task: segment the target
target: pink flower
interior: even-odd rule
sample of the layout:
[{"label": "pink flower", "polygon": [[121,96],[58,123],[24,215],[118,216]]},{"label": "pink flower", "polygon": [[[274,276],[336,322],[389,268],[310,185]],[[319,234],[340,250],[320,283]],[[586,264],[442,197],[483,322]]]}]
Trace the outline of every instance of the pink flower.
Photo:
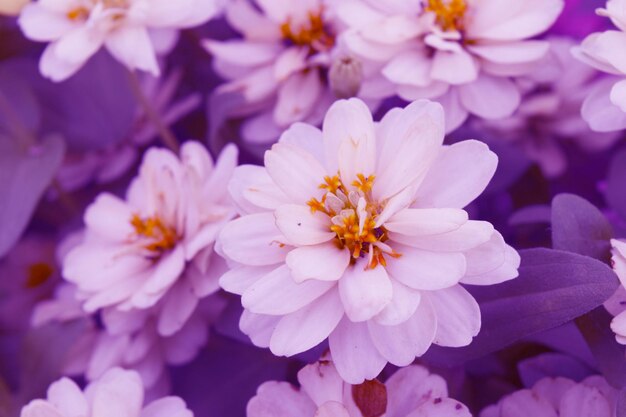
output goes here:
[{"label": "pink flower", "polygon": [[237,151],[232,145],[224,150],[215,165],[205,148],[197,142],[187,142],[182,146],[180,159],[169,150],[152,148],[146,153],[137,178],[131,183],[125,201],[108,193],[100,194],[94,203],[88,207],[84,217],[86,228],[84,242],[73,249],[64,259],[63,276],[78,287],[78,297],[85,301],[84,308],[89,313],[105,307],[113,307],[121,311],[153,309],[160,314],[159,320],[168,331],[160,331],[165,335],[173,333],[182,327],[199,300],[218,290],[218,278],[224,271],[224,265],[213,252],[213,245],[220,228],[235,215],[226,189],[227,183],[236,165]]},{"label": "pink flower", "polygon": [[515,417],[522,416],[545,417],[615,417],[617,391],[609,385],[605,379],[599,376],[591,376],[578,383],[566,378],[545,378],[539,381],[530,389],[523,389],[505,397],[496,404],[489,407],[481,412],[480,417]]},{"label": "pink flower", "polygon": [[601,71],[616,76],[607,79],[604,83],[599,84],[589,95],[585,101],[582,110],[583,117],[589,124],[592,130],[602,132],[622,130],[626,127],[626,62],[622,56],[615,51],[620,51],[626,39],[626,0],[607,0],[606,9],[598,9],[597,13],[609,17],[619,30],[610,30],[600,33],[594,33],[585,38],[580,46],[573,51],[580,60]]},{"label": "pink flower", "polygon": [[611,328],[615,334],[617,342],[626,346],[626,240],[611,239],[612,267],[619,279],[621,284],[611,298],[605,302],[604,306],[614,317],[611,323]]},{"label": "pink flower", "polygon": [[150,37],[150,29],[180,29],[200,24],[217,14],[219,1],[213,0],[178,0],[175,4],[168,0],[39,0],[24,7],[19,18],[19,23],[27,38],[37,41],[51,42],[43,53],[40,63],[40,70],[43,75],[55,81],[61,81],[71,76],[83,66],[85,62],[103,46],[116,58],[131,70],[139,69],[159,76],[159,68],[153,43]]},{"label": "pink flower", "polygon": [[225,290],[242,295],[244,311],[239,327],[259,346],[269,346],[273,354],[289,356],[306,351],[329,337],[330,349],[340,376],[352,384],[375,378],[387,362],[405,367],[435,343],[447,346],[467,346],[480,329],[480,310],[475,300],[459,283],[489,285],[517,277],[518,256],[488,222],[469,220],[464,208],[484,190],[495,170],[498,158],[483,144],[472,140],[442,148],[444,125],[442,106],[425,100],[416,102],[403,109],[393,109],[376,126],[366,105],[358,99],[336,101],[325,116],[323,131],[306,124],[295,124],[282,135],[280,142],[265,154],[265,167],[238,166],[229,188],[243,215],[223,228],[218,244],[219,250],[238,266],[223,276],[220,282]]},{"label": "pink flower", "polygon": [[243,39],[221,41],[205,40],[205,47],[214,57],[214,65],[217,72],[229,82],[218,89],[219,93],[241,93],[246,103],[233,116],[254,115],[243,124],[242,135],[247,142],[254,144],[274,143],[282,131],[295,122],[306,122],[317,126],[335,97],[349,97],[361,92],[361,96],[368,96],[368,87],[361,85],[362,74],[365,70],[360,63],[344,52],[338,37],[341,29],[334,16],[333,1],[325,0],[278,1],[268,0],[255,0],[257,8],[248,0],[234,0],[226,10],[226,17],[231,26],[243,35]]},{"label": "pink flower", "polygon": [[548,51],[547,41],[527,40],[547,30],[557,18],[563,7],[563,0],[515,0],[504,2],[500,0],[435,0],[398,2],[390,1],[346,0],[337,4],[337,14],[351,29],[344,33],[346,47],[361,60],[378,64],[379,72],[393,91],[403,98],[410,101],[421,98],[438,99],[446,110],[448,132],[460,126],[470,113],[485,119],[496,119],[510,116],[520,104],[520,93],[510,77],[529,73]]},{"label": "pink flower", "polygon": [[427,369],[416,364],[399,370],[383,384],[377,380],[367,381],[358,385],[352,385],[343,381],[329,358],[324,358],[318,362],[306,366],[298,372],[299,390],[285,382],[269,381],[260,386],[256,396],[249,401],[247,408],[247,417],[363,417],[374,416],[397,417],[471,417],[469,410],[461,403],[448,397],[447,385],[444,379],[437,375],[429,373]]},{"label": "pink flower", "polygon": [[163,415],[181,417],[193,417],[193,413],[187,409],[185,402],[178,397],[165,397],[152,402],[144,406],[144,393],[141,381],[137,372],[114,368],[92,383],[83,391],[71,380],[67,378],[63,378],[53,383],[48,389],[46,400],[38,399],[32,401],[21,410],[21,417],[92,417],[105,416],[128,417],[158,417]]},{"label": "pink flower", "polygon": [[580,110],[583,102],[597,84],[594,80],[596,71],[576,60],[570,52],[574,42],[567,38],[550,38],[550,53],[544,57],[539,69],[515,80],[523,94],[523,99],[518,109],[513,116],[498,120],[477,120],[476,125],[480,128],[490,130],[498,140],[511,141],[521,148],[530,159],[538,164],[546,177],[555,177],[563,174],[567,167],[567,157],[563,147],[566,143],[573,143],[587,151],[599,151],[610,147],[619,137],[615,134],[598,133],[590,130],[586,122],[582,119]]}]

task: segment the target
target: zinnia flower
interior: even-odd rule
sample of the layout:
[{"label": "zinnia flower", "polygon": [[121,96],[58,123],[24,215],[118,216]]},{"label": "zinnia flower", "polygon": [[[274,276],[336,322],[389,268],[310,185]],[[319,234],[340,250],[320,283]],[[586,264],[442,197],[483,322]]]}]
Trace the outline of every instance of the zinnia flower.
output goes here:
[{"label": "zinnia flower", "polygon": [[[213,244],[221,228],[235,214],[226,189],[228,181],[236,165],[237,151],[232,145],[225,149],[215,165],[205,148],[197,142],[187,142],[182,146],[180,159],[170,150],[152,148],[146,153],[137,178],[131,183],[125,201],[109,193],[100,194],[94,203],[87,208],[84,218],[86,225],[84,241],[67,254],[64,260],[63,276],[78,287],[78,297],[85,302],[84,307],[89,313],[105,307],[114,307],[121,311],[151,309],[160,312],[159,323],[166,331],[160,331],[164,335],[171,335],[181,328],[192,313],[199,300],[218,290],[217,280],[225,268],[213,252]],[[161,299],[165,305],[156,306]]]},{"label": "zinnia flower", "polygon": [[444,379],[437,375],[429,373],[427,369],[416,364],[396,371],[384,384],[377,380],[367,381],[358,385],[352,385],[342,381],[330,357],[324,357],[319,362],[305,366],[298,373],[299,390],[285,382],[270,381],[262,384],[259,388],[256,396],[249,401],[247,408],[247,417],[364,417],[376,416],[395,417],[472,417],[465,405],[448,397],[447,385]]},{"label": "zinnia flower", "polygon": [[420,100],[403,109],[392,109],[377,126],[365,104],[358,99],[337,101],[326,114],[322,131],[306,124],[296,124],[283,134],[279,143],[265,154],[265,167],[238,166],[229,188],[243,215],[225,226],[217,244],[226,257],[241,265],[224,275],[220,284],[228,291],[241,294],[245,309],[240,325],[256,345],[269,346],[274,354],[290,356],[310,349],[329,337],[330,349],[339,373],[347,382],[356,383],[375,378],[388,361],[403,367],[425,352],[432,343],[448,346],[467,346],[480,329],[480,310],[474,298],[458,283],[493,284],[516,277],[519,258],[489,222],[469,220],[464,208],[484,190],[495,170],[498,158],[482,143],[471,140],[443,148],[444,123],[441,105]]},{"label": "zinnia flower", "polygon": [[609,385],[602,376],[591,376],[578,383],[569,379],[560,377],[554,378],[545,378],[539,381],[530,389],[523,389],[505,397],[496,404],[489,407],[481,412],[480,417],[515,417],[522,416],[545,417],[615,417],[617,391]]},{"label": "zinnia flower", "polygon": [[347,98],[361,92],[367,96],[368,86],[361,85],[364,69],[361,63],[343,52],[338,37],[341,29],[335,19],[332,1],[322,0],[290,1],[255,0],[256,6],[250,0],[235,0],[226,8],[226,17],[231,26],[241,33],[244,38],[224,41],[206,40],[205,47],[213,55],[216,72],[229,81],[216,91],[239,93],[245,100],[245,105],[238,108],[234,115],[253,116],[242,126],[242,135],[248,143],[264,144],[275,142],[282,132],[294,122],[306,122],[317,126],[335,97]]},{"label": "zinnia flower", "polygon": [[136,372],[115,368],[109,371],[98,380],[88,385],[83,392],[72,380],[63,377],[48,387],[47,400],[37,399],[32,401],[21,410],[21,417],[94,417],[105,416],[128,417],[158,417],[162,416],[193,417],[193,413],[187,409],[185,402],[177,396],[165,397],[152,402],[144,406],[144,392],[140,377]]},{"label": "zinnia flower", "polygon": [[344,40],[348,50],[365,62],[378,64],[380,72],[395,93],[409,101],[422,98],[437,99],[445,107],[448,132],[460,126],[470,113],[482,118],[495,119],[510,116],[520,103],[520,93],[510,77],[528,74],[547,52],[549,47],[547,42],[529,39],[547,30],[563,9],[563,0],[481,0],[435,0],[398,2],[390,1],[345,0],[337,3],[337,14],[351,29],[344,33]]},{"label": "zinnia flower", "polygon": [[604,83],[599,84],[587,97],[582,109],[583,118],[588,122],[592,130],[601,132],[623,130],[626,126],[626,62],[621,54],[617,53],[626,40],[626,0],[608,0],[605,9],[598,9],[597,13],[608,17],[619,30],[609,30],[604,32],[591,34],[584,39],[580,47],[574,49],[575,55],[584,62],[601,71],[614,76],[606,79]]},{"label": "zinnia flower", "polygon": [[150,37],[150,29],[180,29],[201,24],[215,15],[218,11],[219,2],[215,0],[178,0],[174,3],[168,0],[40,0],[27,5],[21,12],[19,23],[26,37],[36,41],[51,42],[45,49],[40,62],[40,70],[43,75],[55,81],[61,81],[71,76],[83,66],[85,62],[103,46],[118,60],[130,69],[139,69],[159,76],[159,68],[153,43]]}]

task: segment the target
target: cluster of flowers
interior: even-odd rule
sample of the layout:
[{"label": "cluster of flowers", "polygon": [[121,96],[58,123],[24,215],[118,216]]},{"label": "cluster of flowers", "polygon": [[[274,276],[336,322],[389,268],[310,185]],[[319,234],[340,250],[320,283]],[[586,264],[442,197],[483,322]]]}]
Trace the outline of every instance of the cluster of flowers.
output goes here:
[{"label": "cluster of flowers", "polygon": [[[586,2],[551,0],[12,0],[0,5],[0,64],[0,417],[191,417],[195,416],[302,417],[610,417],[622,415],[626,374],[626,240],[626,152],[615,152],[626,125],[626,0],[609,0],[594,12]],[[573,190],[601,206],[601,211],[579,196],[555,194]],[[594,34],[578,21],[592,21]],[[208,111],[197,110],[206,97]]]}]

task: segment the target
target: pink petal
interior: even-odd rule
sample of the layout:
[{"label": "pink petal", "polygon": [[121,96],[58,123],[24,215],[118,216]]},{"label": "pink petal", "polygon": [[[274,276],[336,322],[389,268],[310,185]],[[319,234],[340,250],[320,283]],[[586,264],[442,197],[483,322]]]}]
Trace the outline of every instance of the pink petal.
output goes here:
[{"label": "pink petal", "polygon": [[187,409],[185,402],[180,398],[172,396],[161,398],[148,404],[142,411],[140,417],[193,417],[193,413]]},{"label": "pink petal", "polygon": [[247,417],[283,417],[306,416],[314,416],[316,408],[312,401],[304,394],[298,390],[294,389],[292,385],[286,382],[269,381],[264,383],[258,388],[257,395],[250,400],[247,405],[246,411]]},{"label": "pink petal", "polygon": [[311,398],[318,407],[327,402],[331,401],[342,403],[342,394],[344,382],[339,375],[334,365],[331,361],[320,360],[320,361],[307,365],[300,370],[297,375],[298,379],[303,391]]},{"label": "pink petal", "polygon": [[302,282],[309,279],[313,279],[327,281],[336,281],[340,279],[349,265],[351,256],[347,249],[339,249],[333,241],[317,245],[300,247],[290,251],[286,258],[286,262],[290,269],[293,277],[296,282]]},{"label": "pink petal", "polygon": [[142,407],[143,399],[143,389],[142,382],[138,374],[133,371],[126,371],[119,368],[114,368],[103,375],[93,386],[94,391],[92,401],[92,417],[109,417],[114,414],[117,417],[135,417],[139,414]]},{"label": "pink petal", "polygon": [[327,175],[326,171],[313,155],[296,146],[285,143],[279,143],[274,145],[270,151],[266,152],[265,157],[265,165],[268,173],[275,183],[280,188],[295,202],[301,204],[305,204],[312,198],[317,197],[321,197],[321,192],[319,186]]},{"label": "pink petal", "polygon": [[404,285],[396,279],[391,279],[393,297],[391,301],[379,314],[374,317],[376,323],[387,326],[397,325],[406,321],[414,314],[420,304],[421,296],[420,292]]},{"label": "pink petal", "polygon": [[362,383],[367,379],[375,379],[387,363],[383,356],[379,353],[371,341],[366,323],[354,323],[345,317],[331,334],[329,338],[329,344],[334,363],[338,372],[344,381],[350,384],[358,384]]},{"label": "pink petal", "polygon": [[520,263],[519,254],[511,247],[506,244],[500,233],[496,232],[489,241],[465,253],[467,264],[467,271],[466,276],[462,279],[462,283],[478,285],[490,285],[499,283],[514,278],[518,275],[517,269]]},{"label": "pink petal", "polygon": [[32,401],[21,410],[20,417],[67,417],[63,414],[52,405],[44,400],[37,399]]},{"label": "pink petal", "polygon": [[459,85],[473,82],[477,79],[479,72],[479,65],[475,58],[462,48],[458,51],[446,51],[440,50],[436,52],[432,63],[431,74],[432,79],[446,82],[453,85]]},{"label": "pink petal", "polygon": [[414,315],[403,323],[393,326],[381,325],[373,321],[368,322],[368,327],[372,341],[381,355],[392,364],[399,366],[406,366],[413,362],[416,356],[420,356],[425,353],[432,343],[436,333],[437,325],[437,321],[429,302],[425,299],[418,307]]},{"label": "pink petal", "polygon": [[427,369],[418,365],[413,365],[398,370],[387,380],[385,384],[387,388],[388,396],[388,417],[404,417],[414,410],[425,401],[430,399],[448,397],[448,391],[446,381],[438,375],[429,373]]},{"label": "pink petal", "polygon": [[257,40],[277,40],[281,38],[280,28],[276,24],[261,13],[247,0],[232,0],[226,9],[226,18],[229,24],[247,38]]},{"label": "pink petal", "polygon": [[316,346],[326,339],[335,328],[343,316],[344,310],[336,290],[331,290],[300,310],[285,316],[279,321],[272,335],[270,342],[270,349],[275,356],[291,356],[308,350]]},{"label": "pink petal", "polygon": [[475,247],[488,241],[491,237],[494,230],[492,225],[487,222],[469,220],[462,226],[451,232],[436,235],[426,236],[416,236],[412,237],[394,233],[388,233],[391,240],[416,248],[436,252],[463,252]]},{"label": "pink petal", "polygon": [[61,413],[66,417],[81,417],[89,414],[89,405],[85,397],[79,387],[71,380],[64,377],[50,385],[47,392],[48,401]]},{"label": "pink petal", "polygon": [[327,215],[320,212],[312,213],[310,208],[303,205],[287,204],[278,207],[274,213],[277,228],[283,233],[287,241],[295,245],[317,245],[326,242],[335,237],[335,233],[330,231],[330,219]]},{"label": "pink petal", "polygon": [[350,417],[350,415],[345,407],[339,402],[332,401],[325,403],[319,407],[314,417]]},{"label": "pink petal", "polygon": [[463,85],[458,87],[461,101],[464,107],[471,113],[477,116],[487,119],[497,119],[510,116],[519,106],[521,99],[521,95],[517,86],[508,78],[494,77],[485,74],[481,74],[473,83]]},{"label": "pink petal", "polygon": [[516,64],[537,61],[545,56],[548,52],[550,48],[550,43],[543,41],[520,41],[522,42],[499,43],[489,43],[474,45],[468,45],[467,49],[482,58],[496,63],[509,64]]},{"label": "pink petal", "polygon": [[180,330],[187,321],[198,305],[198,299],[188,281],[182,280],[169,291],[168,295],[163,304],[162,310],[159,317],[158,324],[158,331],[161,336],[170,336]]},{"label": "pink petal", "polygon": [[322,92],[322,85],[319,72],[314,69],[304,72],[296,73],[290,76],[281,86],[278,91],[278,97],[277,102],[274,108],[274,120],[278,126],[287,127],[293,123],[305,120],[311,113]]},{"label": "pink petal", "polygon": [[260,315],[252,313],[247,310],[244,310],[241,317],[239,324],[241,331],[250,337],[250,339],[256,346],[265,348],[269,347],[271,337],[281,317],[279,316]]},{"label": "pink petal", "polygon": [[353,265],[346,270],[343,276],[339,281],[339,293],[346,312],[347,317],[354,322],[367,321],[382,311],[391,301],[393,296],[391,283],[386,271],[381,265],[373,269],[367,269],[367,261],[360,259]]},{"label": "pink petal", "polygon": [[276,264],[283,261],[290,248],[283,243],[284,237],[277,227],[272,213],[258,213],[244,216],[227,223],[220,234],[219,239],[222,250],[227,257],[242,264],[259,266]]},{"label": "pink petal", "polygon": [[405,84],[420,87],[428,86],[432,81],[431,75],[432,61],[424,52],[413,50],[409,50],[399,54],[391,60],[381,71],[384,76],[389,80],[397,84]]},{"label": "pink petal", "polygon": [[246,214],[265,211],[274,209],[283,204],[289,203],[289,199],[276,185],[268,174],[264,167],[253,165],[240,165],[234,171],[233,175],[228,184],[228,190],[239,211]]},{"label": "pink petal", "polygon": [[449,288],[427,293],[428,298],[431,302],[437,319],[437,331],[434,342],[435,343],[442,346],[457,347],[466,346],[470,344],[474,336],[478,334],[481,324],[481,320],[479,307],[475,299],[460,285]]},{"label": "pink petal", "polygon": [[108,50],[115,58],[123,63],[131,70],[138,69],[148,72],[156,76],[160,75],[160,71],[153,45],[146,28],[142,27],[126,26],[122,26],[108,34],[105,43]]},{"label": "pink petal", "polygon": [[308,305],[320,297],[336,284],[332,282],[309,280],[299,284],[294,281],[287,265],[282,265],[273,271],[262,277],[245,291],[242,297],[242,305],[247,309],[256,314],[281,315],[292,313]]},{"label": "pink petal", "polygon": [[418,407],[415,411],[407,415],[407,417],[472,417],[472,415],[466,406],[456,400],[449,398],[435,398]]},{"label": "pink petal", "polygon": [[610,78],[605,80],[598,82],[590,92],[583,104],[581,111],[582,116],[592,130],[598,132],[606,132],[620,130],[626,128],[626,113],[622,111],[610,101],[610,91],[615,83],[615,79]]},{"label": "pink petal", "polygon": [[306,123],[294,123],[281,135],[280,140],[281,143],[286,143],[300,148],[314,156],[323,166],[324,164],[324,150],[323,145],[322,132],[316,127]]},{"label": "pink petal", "polygon": [[468,205],[484,191],[494,174],[498,163],[498,158],[484,143],[473,140],[467,140],[443,148],[433,164],[419,190],[419,197],[416,202],[417,207],[453,207],[462,208]]},{"label": "pink petal", "polygon": [[559,409],[560,413],[560,417],[611,417],[615,414],[608,399],[603,395],[601,391],[594,387],[589,387],[582,384],[577,384],[565,393],[561,400],[561,405]]},{"label": "pink petal", "polygon": [[19,17],[18,22],[25,36],[31,40],[40,41],[54,41],[73,29],[76,25],[74,24],[61,13],[48,10],[37,3],[29,3],[22,10]]},{"label": "pink petal", "polygon": [[384,223],[384,227],[389,231],[408,236],[426,236],[437,235],[454,231],[468,222],[468,213],[461,209],[449,209],[445,208],[429,209],[423,209],[411,208],[409,209],[401,210]]},{"label": "pink petal", "polygon": [[459,253],[442,253],[425,251],[405,246],[398,245],[393,248],[402,255],[396,259],[390,259],[387,266],[387,270],[390,276],[413,289],[430,291],[443,289],[455,286],[465,274],[466,270],[466,261],[464,256]]},{"label": "pink petal", "polygon": [[269,266],[243,266],[235,267],[226,272],[220,279],[220,285],[225,291],[240,295],[242,295],[246,290],[263,276],[275,269],[274,264]]},{"label": "pink petal", "polygon": [[[284,49],[278,57],[273,59],[274,63],[274,75],[279,82],[283,82],[288,79],[292,75],[297,75],[297,73],[305,70],[307,66],[308,48],[306,47],[291,47]],[[308,71],[311,73],[316,73],[316,71]]]},{"label": "pink petal", "polygon": [[223,60],[233,65],[244,67],[254,67],[273,63],[276,59],[283,49],[282,45],[271,42],[257,42],[245,40],[232,40],[224,41],[206,40],[201,44],[208,52],[218,59]]},{"label": "pink petal", "polygon": [[120,242],[127,240],[135,232],[130,222],[133,215],[132,209],[126,202],[111,194],[107,193],[101,193],[96,199],[87,209],[84,216],[84,220],[86,225],[90,230],[107,239]]},{"label": "pink petal", "polygon": [[513,417],[526,417],[530,416],[545,417],[558,417],[559,415],[546,399],[538,396],[530,390],[525,389],[516,392],[508,396],[504,397],[500,404],[500,415],[503,415]]}]

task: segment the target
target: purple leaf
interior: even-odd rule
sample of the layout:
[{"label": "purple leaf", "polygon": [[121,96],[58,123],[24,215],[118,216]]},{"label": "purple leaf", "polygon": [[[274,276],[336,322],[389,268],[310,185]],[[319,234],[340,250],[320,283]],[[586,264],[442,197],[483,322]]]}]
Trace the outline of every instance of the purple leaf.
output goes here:
[{"label": "purple leaf", "polygon": [[553,199],[552,206],[552,234],[553,248],[592,257],[608,264],[610,258],[610,240],[612,236],[612,228],[602,213],[594,206],[583,198],[570,194],[560,194]]},{"label": "purple leaf", "polygon": [[623,185],[626,184],[626,149],[623,149],[613,157],[609,169],[607,180],[606,198],[609,205],[619,214],[622,219],[626,219],[626,193]]},{"label": "purple leaf", "polygon": [[622,389],[617,395],[616,406],[616,417],[626,417],[626,389]]},{"label": "purple leaf", "polygon": [[577,319],[576,323],[592,352],[596,361],[597,366],[610,384],[617,388],[626,388],[626,365],[625,350],[624,346],[617,343],[615,336],[610,327],[612,316],[601,306]]},{"label": "purple leaf", "polygon": [[19,239],[27,225],[43,193],[51,182],[63,159],[65,148],[64,142],[59,136],[51,136],[27,150],[20,149],[17,144],[6,138],[0,137],[0,197],[0,250],[0,257],[4,256]]},{"label": "purple leaf", "polygon": [[470,289],[480,304],[482,316],[482,326],[479,334],[469,346],[462,348],[432,348],[425,358],[438,365],[449,366],[480,357],[505,347],[522,338],[559,326],[588,312],[600,305],[613,294],[618,285],[617,277],[608,266],[592,258],[571,253],[542,248],[520,251],[522,259],[519,278],[500,284],[488,287],[475,287]]},{"label": "purple leaf", "polygon": [[568,355],[557,353],[546,353],[522,361],[518,363],[518,371],[524,386],[530,388],[541,379],[547,377],[565,377],[574,380],[579,381],[594,373],[586,364]]}]

